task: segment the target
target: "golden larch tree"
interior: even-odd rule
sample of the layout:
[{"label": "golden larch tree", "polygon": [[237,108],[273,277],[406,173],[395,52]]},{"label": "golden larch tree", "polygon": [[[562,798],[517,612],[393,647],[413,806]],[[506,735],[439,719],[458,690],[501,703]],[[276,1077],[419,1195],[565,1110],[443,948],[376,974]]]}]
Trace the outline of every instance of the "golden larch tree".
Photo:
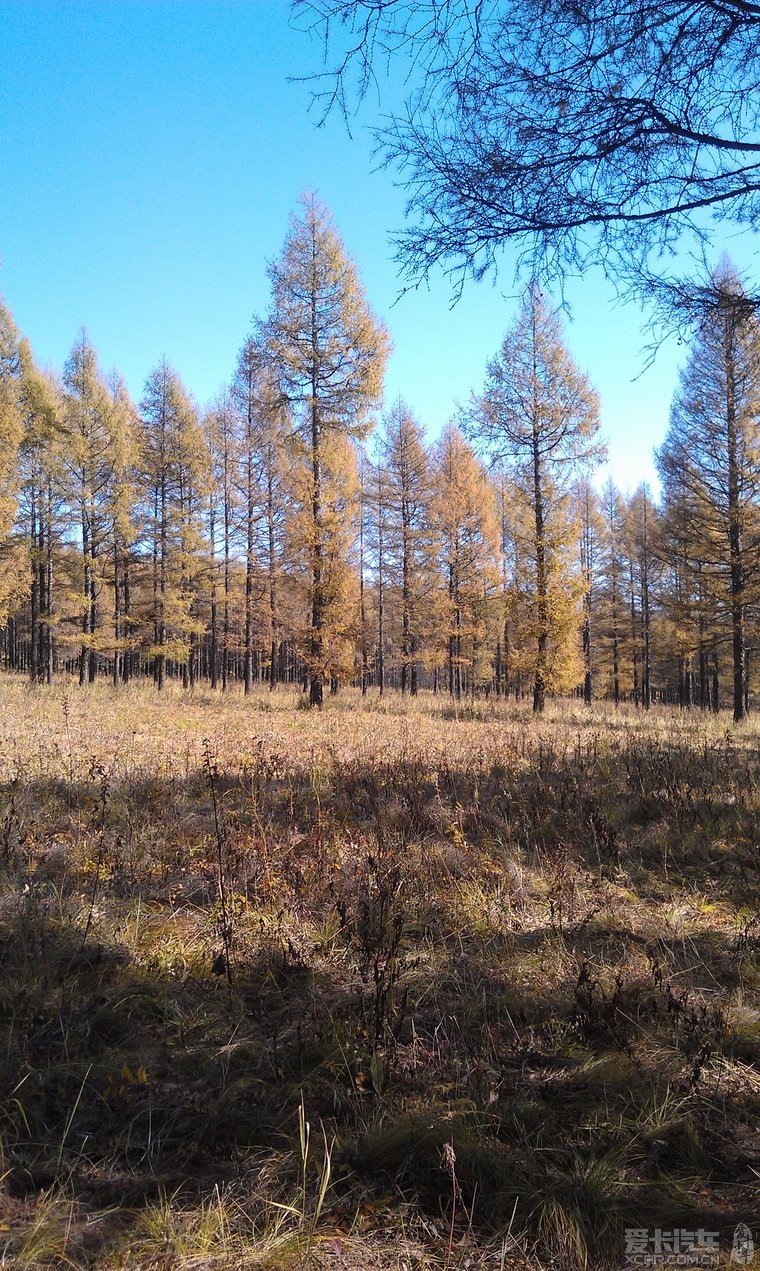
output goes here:
[{"label": "golden larch tree", "polygon": [[485,646],[490,599],[495,596],[498,583],[499,530],[494,492],[483,467],[457,427],[450,423],[444,430],[434,452],[435,487],[433,518],[439,540],[440,557],[447,595],[446,614],[447,677],[450,695],[459,698],[466,687],[474,687],[479,671],[479,656]]},{"label": "golden larch tree", "polygon": [[533,668],[533,705],[536,712],[543,711],[547,689],[561,685],[550,683],[550,665],[558,669],[567,661],[554,655],[559,647],[568,645],[567,623],[577,624],[576,606],[567,604],[569,584],[577,585],[576,553],[571,546],[576,532],[566,496],[570,481],[578,468],[602,457],[604,452],[599,440],[599,401],[586,376],[577,368],[563,342],[559,319],[536,286],[527,290],[516,324],[507,332],[499,352],[489,363],[483,395],[473,399],[468,421],[473,433],[494,459],[507,463],[531,511],[530,552],[533,575],[533,624],[535,632],[535,652]]},{"label": "golden larch tree", "polygon": [[339,438],[363,439],[370,429],[369,410],[380,397],[384,369],[390,347],[388,334],[369,306],[355,266],[349,258],[327,207],[311,195],[304,198],[300,216],[294,216],[280,257],[269,266],[273,304],[264,330],[281,397],[293,413],[294,434],[300,443],[300,458],[307,480],[301,484],[302,515],[309,522],[310,628],[305,652],[309,673],[309,700],[313,706],[321,706],[326,668],[326,623],[333,581],[328,568],[331,551],[323,488],[325,449]]}]

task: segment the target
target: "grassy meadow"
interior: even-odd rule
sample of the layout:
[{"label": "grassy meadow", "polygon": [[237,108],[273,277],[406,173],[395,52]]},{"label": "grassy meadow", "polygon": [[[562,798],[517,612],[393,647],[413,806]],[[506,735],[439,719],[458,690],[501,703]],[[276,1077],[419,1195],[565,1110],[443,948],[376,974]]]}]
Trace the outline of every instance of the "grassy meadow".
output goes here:
[{"label": "grassy meadow", "polygon": [[338,694],[320,714],[303,710],[295,693],[157,695],[150,686],[35,689],[4,677],[0,692],[0,1266],[122,1269],[301,1268],[623,1268],[625,1227],[720,1231],[727,1263],[735,1224],[760,1222],[760,723],[731,728],[729,716],[555,703],[536,721],[523,703],[479,702],[454,708],[447,698]]}]

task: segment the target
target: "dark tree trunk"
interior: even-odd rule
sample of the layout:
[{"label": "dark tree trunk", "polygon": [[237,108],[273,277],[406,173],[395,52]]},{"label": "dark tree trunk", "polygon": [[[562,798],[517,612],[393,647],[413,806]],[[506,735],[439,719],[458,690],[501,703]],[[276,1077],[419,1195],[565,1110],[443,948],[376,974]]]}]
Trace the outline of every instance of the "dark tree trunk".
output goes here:
[{"label": "dark tree trunk", "polygon": [[546,673],[548,646],[548,605],[542,477],[538,435],[534,426],[533,451],[533,488],[535,531],[536,569],[536,602],[538,617],[537,657],[534,676],[533,705],[534,713],[542,713],[545,707],[546,685]]}]

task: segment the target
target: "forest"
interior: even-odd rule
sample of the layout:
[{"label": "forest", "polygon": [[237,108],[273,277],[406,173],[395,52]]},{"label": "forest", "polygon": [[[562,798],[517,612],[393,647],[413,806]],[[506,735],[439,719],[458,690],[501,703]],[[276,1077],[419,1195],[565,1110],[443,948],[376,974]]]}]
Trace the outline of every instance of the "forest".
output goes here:
[{"label": "forest", "polygon": [[108,1271],[452,1271],[583,1271],[658,1264],[718,1267],[748,1248],[758,1201],[760,1085],[757,726],[751,716],[758,628],[760,319],[728,260],[692,293],[690,345],[657,461],[663,496],[599,485],[604,453],[597,393],[571,357],[550,299],[532,285],[472,394],[432,441],[403,401],[382,403],[383,372],[391,346],[325,205],[305,197],[270,268],[271,308],[253,321],[228,385],[201,411],[165,359],[154,368],[137,403],[81,332],[60,374],[40,367],[5,307],[0,312],[0,600],[0,1266]]},{"label": "forest", "polygon": [[1,310],[2,474],[2,661],[39,684],[73,672],[83,686],[104,675],[117,684],[141,676],[225,689],[232,683],[302,683],[313,705],[342,685],[415,694],[421,686],[459,698],[529,696],[539,712],[548,694],[732,710],[736,721],[749,709],[758,618],[760,322],[728,260],[721,264],[703,291],[667,434],[657,455],[663,498],[642,487],[629,495],[593,479],[604,456],[597,395],[563,343],[562,325],[549,300],[534,286],[487,366],[485,380],[431,441],[402,399],[382,405],[382,377],[390,346],[326,207],[308,196],[291,224],[280,258],[270,265],[271,307],[243,342],[231,382],[201,411],[166,359],[151,372],[136,404],[117,374],[105,375],[86,332],[81,331],[60,374],[40,369],[6,309]]},{"label": "forest", "polygon": [[[748,267],[719,256],[723,242],[746,248],[760,222],[759,5],[752,0],[301,0],[268,4],[6,4],[0,6],[8,205],[2,228],[9,308],[0,302],[0,1268],[25,1271],[613,1271],[760,1265],[760,715],[760,302]],[[51,368],[14,323],[13,305],[81,306],[103,338],[112,318],[172,346],[171,313],[190,317],[176,343],[192,348],[200,302],[223,330],[222,280],[250,279],[249,247],[264,242],[308,171],[374,251],[391,220],[352,149],[307,139],[290,88],[312,90],[312,118],[364,128],[406,200],[393,247],[402,289],[444,276],[454,292],[512,268],[522,287],[504,330],[477,330],[485,371],[447,418],[422,418],[384,389],[392,341],[327,204],[303,195],[266,270],[269,297],[233,339],[215,400],[197,403],[161,348],[141,390],[105,366],[85,329]],[[593,305],[595,272],[681,340],[682,366],[655,461],[660,489],[619,490],[606,478],[603,404],[564,336],[565,285]],[[295,37],[315,40],[304,80]],[[631,434],[641,427],[635,382],[627,405]],[[76,271],[88,274],[87,303],[70,294]]]}]

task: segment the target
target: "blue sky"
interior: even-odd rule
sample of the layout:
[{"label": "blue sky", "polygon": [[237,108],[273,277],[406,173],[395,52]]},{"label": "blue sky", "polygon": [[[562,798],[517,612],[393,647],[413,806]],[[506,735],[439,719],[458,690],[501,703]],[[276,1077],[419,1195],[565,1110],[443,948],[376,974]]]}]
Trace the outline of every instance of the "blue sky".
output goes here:
[{"label": "blue sky", "polygon": [[[374,170],[367,108],[351,138],[337,116],[318,129],[308,113],[309,88],[291,80],[320,68],[320,45],[290,25],[288,0],[89,0],[0,0],[0,148],[4,170],[0,190],[0,291],[42,363],[60,369],[81,327],[88,330],[104,369],[118,368],[136,399],[148,374],[165,354],[203,407],[227,381],[254,314],[264,313],[268,302],[266,262],[280,252],[290,214],[304,190],[315,190],[331,206],[340,232],[360,271],[371,303],[390,328],[395,348],[385,385],[388,402],[402,394],[432,437],[473,389],[481,389],[486,365],[515,316],[519,296],[507,261],[498,283],[470,284],[452,309],[449,285],[443,277],[395,302],[400,291],[388,235],[403,223],[403,195],[388,172]],[[568,289],[574,317],[566,326],[566,342],[601,394],[603,426],[609,440],[611,476],[625,489],[653,476],[652,447],[662,442],[683,349],[668,344],[647,371],[640,313],[632,306],[614,306],[611,289],[593,275]]]}]

